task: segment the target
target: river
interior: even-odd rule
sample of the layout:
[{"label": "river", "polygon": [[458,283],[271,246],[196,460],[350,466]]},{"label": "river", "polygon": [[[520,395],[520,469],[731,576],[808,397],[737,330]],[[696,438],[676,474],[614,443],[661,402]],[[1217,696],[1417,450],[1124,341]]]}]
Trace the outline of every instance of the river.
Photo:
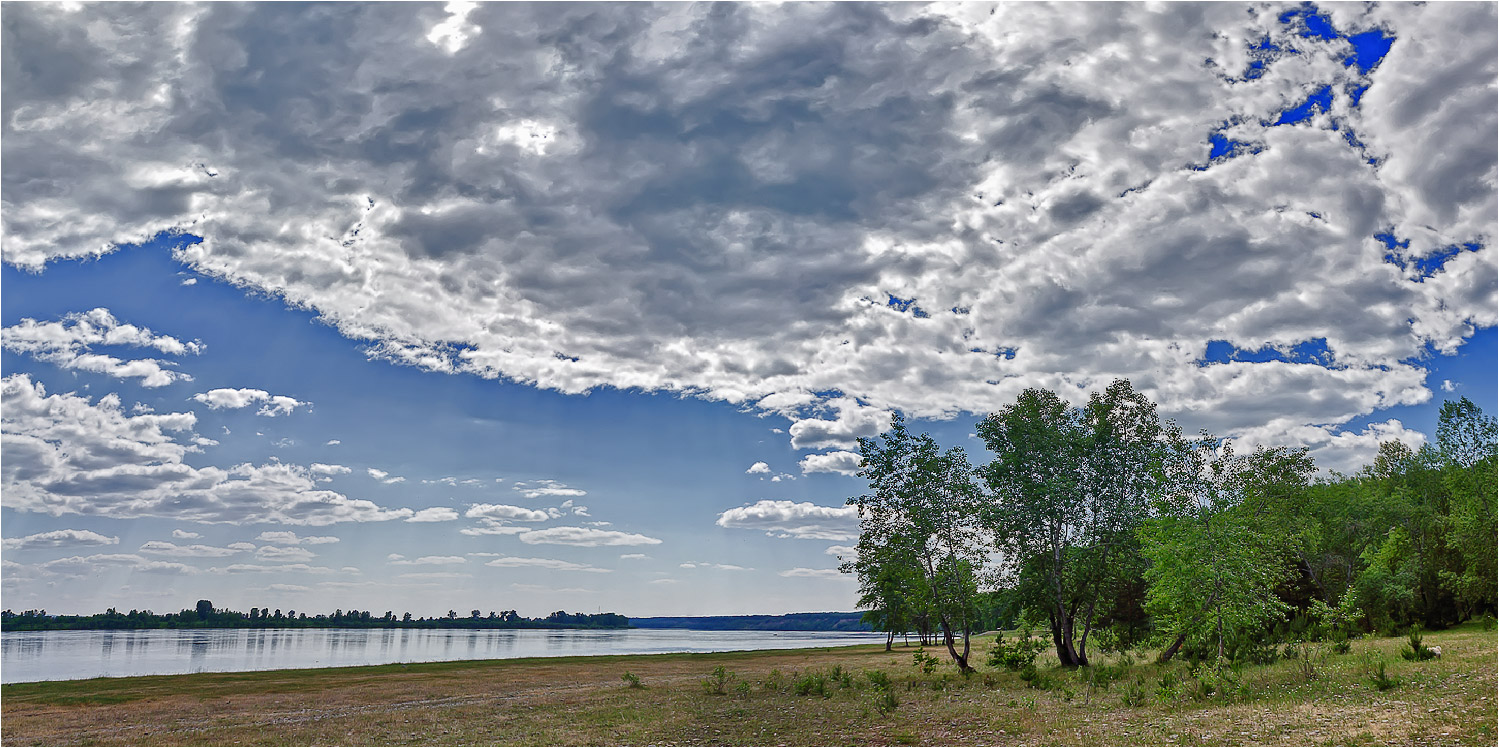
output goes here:
[{"label": "river", "polygon": [[705,631],[682,629],[542,630],[367,629],[162,629],[131,631],[49,631],[0,633],[0,683],[147,675],[331,667],[416,662],[533,657],[810,648],[884,642],[883,634],[834,632]]}]

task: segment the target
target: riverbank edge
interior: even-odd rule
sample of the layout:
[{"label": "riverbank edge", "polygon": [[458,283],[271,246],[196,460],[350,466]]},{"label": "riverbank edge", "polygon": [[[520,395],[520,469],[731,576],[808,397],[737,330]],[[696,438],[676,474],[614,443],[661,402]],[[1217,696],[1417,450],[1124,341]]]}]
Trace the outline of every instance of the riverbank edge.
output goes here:
[{"label": "riverbank edge", "polygon": [[[865,644],[841,645],[779,649],[751,649],[704,652],[668,652],[625,654],[568,655],[456,660],[438,660],[370,665],[359,665],[124,676],[104,676],[80,679],[30,681],[0,684],[0,704],[14,701],[48,703],[45,698],[31,699],[50,691],[62,691],[94,685],[127,686],[163,685],[182,680],[194,680],[241,684],[250,680],[271,680],[290,677],[325,676],[371,677],[389,674],[422,675],[442,675],[457,671],[513,666],[596,664],[601,666],[633,661],[662,662],[681,660],[738,660],[812,653],[883,651],[882,641]],[[86,694],[75,694],[84,699]],[[80,703],[70,698],[69,703]]]}]

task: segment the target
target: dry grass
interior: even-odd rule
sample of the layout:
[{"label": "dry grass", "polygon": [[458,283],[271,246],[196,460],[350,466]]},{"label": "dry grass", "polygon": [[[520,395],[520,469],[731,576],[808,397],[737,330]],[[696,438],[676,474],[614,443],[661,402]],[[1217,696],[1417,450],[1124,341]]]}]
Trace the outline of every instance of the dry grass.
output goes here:
[{"label": "dry grass", "polygon": [[[910,649],[885,654],[878,646],[772,652],[539,659],[230,674],[209,674],[6,685],[0,688],[0,741],[7,745],[468,745],[688,744],[692,745],[1109,744],[1194,745],[1495,745],[1496,635],[1470,627],[1428,635],[1445,650],[1443,659],[1416,663],[1399,659],[1400,639],[1359,640],[1345,656],[1313,644],[1313,679],[1292,661],[1245,669],[1206,698],[1193,698],[1186,664],[1135,665],[1107,689],[1089,689],[1076,674],[1041,663],[1053,686],[1046,690],[1029,688],[1014,673],[988,672],[964,680],[947,667],[928,677],[913,666]],[[813,673],[828,674],[835,666],[856,675],[845,686],[830,680],[826,695],[796,695],[795,680]],[[1380,658],[1402,685],[1382,693],[1366,680],[1370,663]],[[898,707],[882,713],[881,692],[862,674],[875,669],[889,674]],[[723,694],[709,693],[703,682],[719,664],[732,673]],[[1125,706],[1124,688],[1137,680],[1148,692],[1139,706]],[[640,677],[645,687],[633,690],[620,678],[626,670]],[[1173,689],[1161,689],[1161,679],[1178,681]]]}]

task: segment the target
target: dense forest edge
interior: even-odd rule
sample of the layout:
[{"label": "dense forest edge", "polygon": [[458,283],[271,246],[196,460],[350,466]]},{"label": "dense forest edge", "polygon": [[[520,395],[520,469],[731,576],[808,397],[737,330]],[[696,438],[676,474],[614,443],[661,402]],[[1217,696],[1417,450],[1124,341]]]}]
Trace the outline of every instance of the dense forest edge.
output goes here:
[{"label": "dense forest edge", "polygon": [[391,610],[378,617],[370,611],[336,609],[334,613],[309,615],[299,611],[252,607],[249,613],[217,608],[208,600],[199,600],[194,608],[159,615],[147,610],[134,610],[124,613],[112,608],[103,613],[88,615],[50,615],[44,610],[28,610],[18,614],[8,610],[0,611],[0,631],[76,630],[124,630],[192,628],[400,628],[423,629],[621,629],[630,627],[630,618],[614,613],[585,614],[557,611],[543,618],[526,618],[511,610],[484,614],[476,608],[465,617],[452,610],[442,617],[415,618],[408,612],[398,616]]},{"label": "dense forest edge", "polygon": [[1474,619],[1492,624],[1496,610],[1496,421],[1466,398],[1442,404],[1435,438],[1415,449],[1393,439],[1380,444],[1375,460],[1352,475],[1319,474],[1307,449],[1260,446],[1241,454],[1230,441],[1205,433],[1189,438],[1126,380],[1118,380],[1077,407],[1049,389],[1031,389],[977,424],[976,433],[993,455],[990,463],[973,466],[961,446],[943,451],[929,434],[912,434],[897,412],[887,433],[858,441],[868,493],[848,499],[860,516],[860,542],[841,568],[858,576],[866,621],[887,634],[886,647],[909,631],[942,650],[963,674],[973,673],[971,635],[991,629],[1025,629],[1019,640],[999,641],[997,657],[1020,668],[1049,648],[1065,668],[1087,668],[1096,653],[1154,652],[1159,663],[1180,657],[1222,668],[1273,661],[1278,645],[1327,640],[1340,649],[1363,634],[1409,634],[1420,657],[1419,633]]},{"label": "dense forest edge", "polygon": [[631,626],[644,629],[669,629],[772,631],[824,631],[869,632],[874,628],[861,612],[834,613],[797,613],[778,615],[702,616],[630,618]]}]

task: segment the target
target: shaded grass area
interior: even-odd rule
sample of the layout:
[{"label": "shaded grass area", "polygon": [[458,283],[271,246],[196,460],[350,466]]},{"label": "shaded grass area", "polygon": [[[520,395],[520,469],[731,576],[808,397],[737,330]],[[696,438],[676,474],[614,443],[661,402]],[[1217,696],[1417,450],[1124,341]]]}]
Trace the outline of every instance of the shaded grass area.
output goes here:
[{"label": "shaded grass area", "polygon": [[[1398,656],[1404,639],[1356,640],[1345,655],[1324,644],[1302,645],[1299,657],[1221,674],[1184,664],[1106,660],[1095,668],[1069,672],[1043,654],[1036,679],[992,669],[964,679],[947,664],[924,674],[910,648],[887,653],[878,646],[764,652],[551,658],[109,679],[0,686],[0,741],[7,745],[295,745],[640,744],[737,745],[1108,744],[1195,745],[1495,745],[1496,635],[1473,626],[1428,634],[1427,643],[1443,647],[1442,659],[1412,662]],[[1380,661],[1397,685],[1381,692],[1369,678]],[[628,672],[644,687],[634,688],[622,677]]]}]

